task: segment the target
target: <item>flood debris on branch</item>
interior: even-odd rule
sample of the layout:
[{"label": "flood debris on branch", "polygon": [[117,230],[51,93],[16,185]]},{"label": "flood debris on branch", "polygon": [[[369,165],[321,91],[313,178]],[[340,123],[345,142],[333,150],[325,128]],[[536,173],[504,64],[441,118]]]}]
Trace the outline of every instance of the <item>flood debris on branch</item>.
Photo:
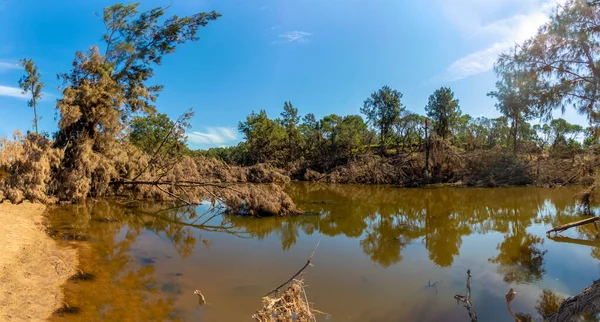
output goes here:
[{"label": "flood debris on branch", "polygon": [[[263,307],[254,313],[252,318],[260,322],[309,322],[316,321],[315,313],[327,315],[327,314],[311,308],[305,290],[303,275],[304,270],[308,267],[312,266],[312,259],[319,245],[319,241],[314,250],[303,267],[284,283],[276,287],[263,297]],[[281,296],[277,296],[280,289],[287,287]]]}]

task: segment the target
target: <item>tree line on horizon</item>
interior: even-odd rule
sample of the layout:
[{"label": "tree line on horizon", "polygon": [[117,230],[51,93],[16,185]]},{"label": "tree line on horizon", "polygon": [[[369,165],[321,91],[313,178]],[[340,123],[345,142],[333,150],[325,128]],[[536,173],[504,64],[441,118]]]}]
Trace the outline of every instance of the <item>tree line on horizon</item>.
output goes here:
[{"label": "tree line on horizon", "polygon": [[[235,147],[192,151],[185,145],[185,131],[194,112],[188,112],[175,121],[157,111],[155,100],[163,86],[150,84],[154,67],[160,65],[163,57],[173,53],[178,45],[198,39],[197,30],[220,16],[217,12],[201,13],[187,17],[164,18],[165,7],[138,13],[139,4],[118,4],[105,9],[102,18],[109,33],[103,36],[104,50],[92,46],[88,52],[77,52],[72,69],[60,75],[62,96],[57,100],[58,131],[51,137],[44,134],[43,139],[32,137],[33,147],[51,150],[50,164],[40,168],[49,179],[31,178],[47,193],[56,194],[59,199],[82,199],[89,195],[102,195],[117,182],[140,178],[139,172],[148,172],[152,167],[135,165],[142,157],[155,164],[159,155],[165,159],[165,171],[176,167],[171,163],[183,156],[205,155],[239,165],[270,163],[285,169],[304,168],[323,172],[366,154],[388,157],[422,155],[425,172],[442,165],[443,153],[500,150],[518,163],[520,154],[542,156],[545,150],[552,156],[572,157],[586,148],[597,146],[600,121],[600,25],[600,9],[596,4],[581,0],[570,0],[555,9],[548,23],[541,27],[535,36],[500,56],[494,67],[498,79],[495,89],[487,95],[496,99],[496,107],[503,115],[497,118],[473,117],[461,112],[459,102],[450,88],[442,86],[430,96],[423,116],[409,111],[402,102],[402,93],[385,85],[365,99],[360,115],[328,115],[318,120],[312,113],[301,116],[291,102],[285,102],[280,118],[270,118],[264,110],[251,113],[237,126],[245,140]],[[38,120],[36,106],[44,85],[33,61],[29,59],[21,62],[27,74],[18,82],[25,93],[31,95],[30,105],[34,110],[34,126]],[[590,127],[585,129],[561,119],[551,119],[554,109],[574,108],[588,119]],[[11,156],[2,161],[2,171],[17,182],[23,181],[24,166],[14,166],[19,157]],[[542,124],[531,124],[536,118],[547,122]],[[0,143],[0,148],[6,151],[7,143]],[[26,146],[28,136],[19,140]],[[584,133],[583,143],[576,138]]]},{"label": "tree line on horizon", "polygon": [[[511,115],[509,109],[504,109],[505,101],[500,97],[497,107],[504,115],[496,118],[476,117],[461,112],[459,102],[450,88],[442,86],[430,96],[423,115],[409,111],[401,102],[402,93],[386,85],[369,96],[360,110],[363,115],[344,115],[330,114],[318,120],[312,112],[302,116],[291,102],[284,102],[283,110],[278,118],[270,118],[265,111],[253,112],[238,124],[238,129],[245,139],[237,145],[229,147],[217,147],[191,152],[220,159],[230,164],[245,165],[268,162],[284,167],[300,160],[313,160],[317,163],[342,163],[354,155],[371,152],[387,156],[408,155],[424,150],[429,138],[435,136],[444,140],[465,152],[497,148],[509,151],[516,157],[518,153],[537,154],[545,150],[556,156],[570,157],[598,144],[593,129],[570,123],[561,118],[553,119],[546,123],[534,124]],[[164,114],[156,118],[165,118]],[[151,116],[148,121],[156,119]]]}]

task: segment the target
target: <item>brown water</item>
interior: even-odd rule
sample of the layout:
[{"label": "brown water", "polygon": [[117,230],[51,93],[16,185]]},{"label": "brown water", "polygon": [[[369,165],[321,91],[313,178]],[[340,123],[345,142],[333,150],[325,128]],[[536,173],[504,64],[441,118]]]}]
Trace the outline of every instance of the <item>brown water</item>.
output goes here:
[{"label": "brown water", "polygon": [[[49,223],[64,236],[79,238],[81,270],[92,275],[86,279],[70,281],[66,287],[66,302],[79,309],[78,314],[53,315],[53,320],[80,321],[251,321],[251,314],[261,306],[261,296],[286,280],[304,265],[319,240],[320,245],[305,276],[307,294],[316,309],[329,313],[331,317],[318,317],[323,321],[468,321],[467,310],[453,299],[454,294],[464,294],[467,268],[472,272],[472,302],[481,321],[511,321],[503,296],[512,286],[519,293],[512,305],[513,310],[539,317],[534,306],[545,288],[563,296],[576,294],[600,277],[600,242],[592,225],[569,230],[561,240],[551,240],[543,233],[552,226],[579,219],[573,196],[580,188],[543,189],[533,188],[472,189],[402,189],[391,187],[294,183],[285,188],[300,208],[313,214],[290,218],[267,218],[257,219],[205,214],[207,207],[169,209],[169,205],[131,202],[125,205],[110,201],[99,201],[82,206],[70,206],[51,209]],[[195,289],[201,290],[209,304],[199,306]]]}]

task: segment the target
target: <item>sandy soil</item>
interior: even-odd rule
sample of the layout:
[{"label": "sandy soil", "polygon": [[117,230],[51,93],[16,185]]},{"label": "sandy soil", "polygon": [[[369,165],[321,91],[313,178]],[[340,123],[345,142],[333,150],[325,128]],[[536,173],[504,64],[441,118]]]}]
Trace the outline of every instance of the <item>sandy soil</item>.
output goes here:
[{"label": "sandy soil", "polygon": [[53,311],[62,305],[62,296],[61,285],[72,275],[76,272],[77,262],[77,254],[76,249],[61,247],[44,232],[42,223],[45,206],[38,204],[24,203],[16,205],[6,203],[0,203],[0,321],[42,321],[49,317]]}]

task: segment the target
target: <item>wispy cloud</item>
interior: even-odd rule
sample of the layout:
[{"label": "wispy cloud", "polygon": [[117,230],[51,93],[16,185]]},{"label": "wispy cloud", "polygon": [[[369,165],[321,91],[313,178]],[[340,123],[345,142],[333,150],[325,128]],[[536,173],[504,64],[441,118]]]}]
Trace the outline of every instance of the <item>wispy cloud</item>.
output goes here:
[{"label": "wispy cloud", "polygon": [[502,19],[496,19],[486,23],[481,21],[481,17],[493,11],[499,11],[504,5],[511,6],[499,0],[479,1],[475,5],[472,0],[457,1],[459,9],[456,8],[456,3],[452,2],[453,8],[448,15],[449,20],[468,34],[469,38],[487,40],[488,45],[478,50],[461,57],[450,64],[444,72],[436,77],[437,80],[456,81],[491,70],[499,54],[535,35],[540,26],[549,21],[549,14],[558,2],[563,4],[564,0],[525,0],[512,6],[518,11]]},{"label": "wispy cloud", "polygon": [[275,41],[281,43],[294,43],[292,42],[301,43],[305,43],[309,42],[312,35],[311,33],[304,31],[290,31],[279,35],[279,41]]},{"label": "wispy cloud", "polygon": [[0,72],[7,70],[16,69],[20,69],[20,68],[17,63],[12,63],[0,61]]},{"label": "wispy cloud", "polygon": [[0,96],[11,97],[21,98],[25,98],[25,97],[22,93],[22,89],[15,87],[1,86],[0,84]]},{"label": "wispy cloud", "polygon": [[186,133],[189,142],[194,144],[201,145],[207,145],[220,146],[233,143],[238,140],[237,133],[236,129],[224,127],[208,127],[205,132],[194,131],[190,133]]}]

